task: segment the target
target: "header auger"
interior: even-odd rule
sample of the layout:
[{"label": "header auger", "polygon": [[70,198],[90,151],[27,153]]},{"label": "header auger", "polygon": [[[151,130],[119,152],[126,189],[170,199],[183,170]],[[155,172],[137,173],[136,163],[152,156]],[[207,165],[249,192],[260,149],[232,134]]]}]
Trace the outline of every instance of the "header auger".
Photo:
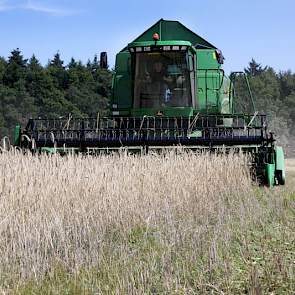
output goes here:
[{"label": "header auger", "polygon": [[[230,77],[226,76],[222,68],[224,58],[221,51],[213,45],[178,22],[161,19],[118,53],[116,59],[110,104],[110,117],[102,117],[98,114],[95,118],[74,118],[70,116],[65,119],[31,119],[24,128],[16,126],[14,145],[23,149],[28,149],[34,152],[61,153],[75,152],[80,153],[94,153],[125,148],[136,151],[147,152],[152,149],[157,150],[181,147],[193,150],[238,150],[250,154],[256,176],[264,183],[270,186],[285,183],[284,153],[281,147],[277,147],[272,134],[268,132],[266,117],[256,111],[250,87],[249,87],[249,105],[252,109],[252,113],[237,113],[235,109],[235,77],[241,73],[233,73]],[[107,67],[106,52],[101,55],[101,67]],[[245,82],[249,85],[246,75]]]}]

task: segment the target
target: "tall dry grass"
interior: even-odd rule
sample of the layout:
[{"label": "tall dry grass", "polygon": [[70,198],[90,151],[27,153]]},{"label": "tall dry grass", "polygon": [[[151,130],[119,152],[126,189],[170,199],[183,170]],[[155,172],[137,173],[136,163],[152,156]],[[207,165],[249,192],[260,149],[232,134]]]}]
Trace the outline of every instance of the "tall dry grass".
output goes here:
[{"label": "tall dry grass", "polygon": [[[129,293],[194,292],[198,290],[204,292],[222,292],[232,290],[241,283],[234,282],[236,267],[230,258],[233,251],[239,251],[239,246],[232,251],[232,243],[243,230],[247,231],[249,224],[262,224],[265,214],[257,196],[257,189],[251,181],[244,156],[231,155],[224,156],[189,153],[139,156],[121,154],[95,157],[81,156],[31,156],[12,152],[0,154],[0,281],[5,291],[29,281],[39,281],[55,278],[57,268],[73,276],[76,283],[83,270],[87,273],[83,278],[83,292],[114,293]],[[248,258],[241,252],[241,265]]]}]

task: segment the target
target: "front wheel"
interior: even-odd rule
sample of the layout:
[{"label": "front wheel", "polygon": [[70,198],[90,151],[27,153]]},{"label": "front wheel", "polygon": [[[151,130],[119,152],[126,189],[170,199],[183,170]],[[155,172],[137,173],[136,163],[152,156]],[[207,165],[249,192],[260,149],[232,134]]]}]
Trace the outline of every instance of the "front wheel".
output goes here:
[{"label": "front wheel", "polygon": [[276,171],[276,178],[279,185],[285,185],[285,181],[286,183],[285,178],[284,171],[278,170],[280,171]]}]

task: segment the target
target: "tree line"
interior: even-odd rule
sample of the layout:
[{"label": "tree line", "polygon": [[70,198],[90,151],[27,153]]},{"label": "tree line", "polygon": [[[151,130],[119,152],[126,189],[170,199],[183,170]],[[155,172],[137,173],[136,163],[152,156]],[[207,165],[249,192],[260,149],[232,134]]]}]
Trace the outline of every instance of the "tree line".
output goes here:
[{"label": "tree line", "polygon": [[21,123],[23,127],[31,117],[51,118],[65,116],[71,113],[73,117],[96,116],[99,111],[102,115],[106,113],[111,90],[111,71],[106,69],[101,69],[96,55],[85,64],[72,58],[69,64],[65,65],[59,53],[56,53],[46,66],[42,66],[34,54],[29,60],[24,58],[19,49],[14,49],[8,59],[0,58],[0,137],[7,135],[11,135],[16,124]]},{"label": "tree line", "polygon": [[[279,72],[277,73],[271,66],[263,66],[252,59],[244,70],[252,90],[257,111],[267,114],[269,125],[269,129],[273,131],[279,143],[286,147],[290,146],[290,152],[295,152],[295,74],[290,71]],[[240,76],[236,82],[236,97],[237,103],[242,111],[247,109],[250,105],[249,100],[249,94],[247,86],[244,79]]]},{"label": "tree line", "polygon": [[[111,94],[111,70],[100,68],[98,57],[96,56],[85,64],[72,58],[66,66],[58,52],[44,67],[34,55],[29,59],[25,59],[19,49],[14,49],[7,59],[0,57],[0,137],[12,134],[14,126],[18,123],[25,125],[29,117],[37,117],[48,118],[66,116],[71,113],[73,117],[96,116],[98,112],[103,115],[107,114],[108,106],[108,100]],[[283,144],[289,144],[295,136],[295,74],[290,71],[277,72],[270,66],[263,66],[252,59],[244,70],[250,83],[255,100],[257,110],[269,114],[270,127],[279,137]],[[250,105],[247,87],[241,76],[236,79],[236,87],[237,103],[243,112]]]}]

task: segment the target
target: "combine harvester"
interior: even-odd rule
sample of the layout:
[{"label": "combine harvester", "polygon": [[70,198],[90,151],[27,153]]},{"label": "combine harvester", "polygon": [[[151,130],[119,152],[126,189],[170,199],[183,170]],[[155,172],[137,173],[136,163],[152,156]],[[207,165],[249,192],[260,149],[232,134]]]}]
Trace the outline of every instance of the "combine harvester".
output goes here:
[{"label": "combine harvester", "polygon": [[[253,108],[251,113],[235,113],[235,77],[241,78],[242,73],[232,73],[228,78],[224,73],[222,66],[224,58],[220,50],[187,28],[177,21],[168,21],[161,19],[117,54],[112,89],[110,117],[83,118],[51,119],[30,119],[26,127],[16,126],[14,145],[23,149],[29,149],[33,152],[62,153],[72,152],[94,154],[103,151],[123,149],[145,153],[149,151],[181,147],[193,150],[206,150],[215,151],[234,150],[246,152],[251,156],[256,177],[260,182],[271,186],[285,183],[284,153],[281,147],[275,146],[273,135],[267,131],[266,116],[256,112],[247,77],[244,75],[249,91],[249,104]],[[105,51],[101,56],[101,68],[107,67],[107,57]]]}]

